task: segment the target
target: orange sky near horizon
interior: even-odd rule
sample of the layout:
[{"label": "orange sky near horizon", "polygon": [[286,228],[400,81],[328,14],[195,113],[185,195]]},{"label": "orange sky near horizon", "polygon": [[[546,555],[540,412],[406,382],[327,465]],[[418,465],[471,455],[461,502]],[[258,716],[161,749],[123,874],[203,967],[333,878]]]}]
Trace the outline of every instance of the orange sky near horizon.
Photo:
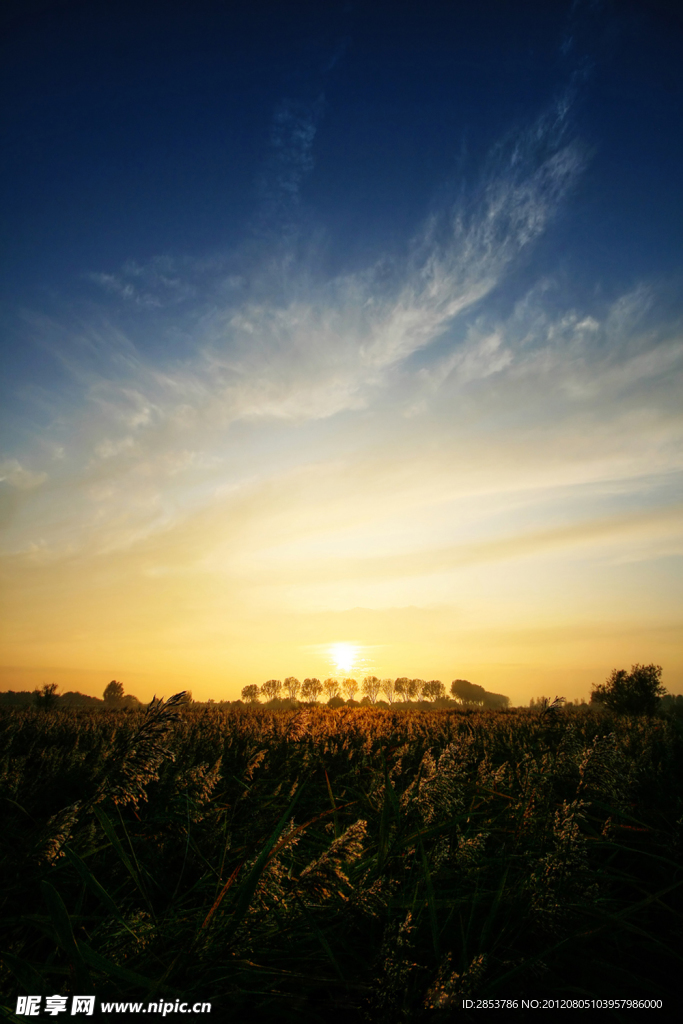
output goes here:
[{"label": "orange sky near horizon", "polygon": [[[562,524],[557,507],[539,529],[527,524],[540,505],[538,492],[497,494],[493,515],[490,495],[441,494],[441,501],[428,501],[421,486],[408,486],[404,461],[390,493],[388,476],[349,493],[349,480],[334,487],[324,464],[309,471],[326,477],[318,489],[280,477],[280,502],[267,501],[262,493],[214,497],[214,503],[163,528],[109,547],[54,555],[38,550],[16,561],[16,573],[4,591],[2,689],[31,689],[46,682],[98,696],[112,677],[142,700],[189,687],[196,699],[236,699],[244,685],[287,676],[400,676],[442,679],[467,678],[522,705],[539,695],[589,698],[591,684],[603,681],[610,671],[636,662],[661,663],[669,692],[683,690],[680,619],[672,600],[676,584],[670,560],[656,556],[675,538],[676,515],[658,512]],[[460,543],[418,548],[413,528],[429,518],[431,537],[460,535]],[[336,643],[353,645],[353,665],[343,667],[334,653]]]},{"label": "orange sky near horizon", "polygon": [[[453,179],[458,145],[441,165],[431,198],[423,189],[423,155],[395,121],[392,138],[416,192],[402,213],[379,201],[401,178],[389,147],[373,165],[360,156],[340,170],[322,120],[339,116],[318,99],[302,106],[282,96],[254,104],[239,203],[248,203],[247,182],[271,181],[258,208],[189,246],[188,220],[170,203],[152,234],[112,201],[112,223],[123,236],[98,235],[84,211],[79,258],[63,256],[61,285],[25,255],[26,290],[9,304],[0,464],[0,688],[31,689],[45,682],[99,696],[112,678],[143,700],[189,688],[197,699],[236,699],[243,686],[276,678],[336,675],[334,644],[354,644],[358,660],[342,674],[471,681],[523,705],[539,695],[584,698],[616,668],[660,663],[668,691],[683,692],[683,343],[679,250],[668,231],[674,208],[658,214],[671,261],[651,270],[660,247],[646,211],[636,234],[631,214],[644,202],[636,174],[618,245],[605,240],[620,192],[610,178],[628,150],[615,149],[595,181],[600,148],[577,132],[582,108],[572,78],[549,88],[543,105],[501,126],[497,90],[471,170]],[[449,108],[426,51],[418,82],[432,82],[420,107],[405,93],[403,113]],[[357,199],[371,184],[384,216],[381,230],[362,203],[348,221],[344,175],[354,173]],[[70,215],[57,191],[48,250],[82,206],[74,178]],[[336,123],[341,154],[352,143],[357,87],[350,78],[347,113]],[[662,187],[661,167],[670,166],[670,188],[681,191],[673,157],[651,157],[653,192]],[[307,213],[301,190],[309,175],[315,192],[328,213]],[[386,51],[395,93],[406,76]],[[118,154],[119,111],[114,103],[111,130]],[[646,159],[628,129],[632,160]],[[362,176],[373,166],[383,172],[374,184]],[[166,143],[153,158],[168,170]],[[435,120],[433,140],[441,145],[444,127]],[[91,148],[85,131],[82,174]],[[644,226],[653,249],[641,251]],[[207,134],[222,138],[222,119]],[[607,136],[615,118],[603,110]],[[320,129],[320,164],[312,156]],[[373,115],[384,124],[384,99]],[[132,148],[130,170],[141,166]]]},{"label": "orange sky near horizon", "polygon": [[[540,694],[585,697],[610,671],[636,662],[661,664],[669,692],[683,691],[682,510],[677,491],[683,420],[676,398],[677,378],[664,371],[683,351],[674,334],[666,350],[644,362],[632,337],[618,375],[609,360],[591,353],[584,335],[611,329],[608,309],[605,326],[572,320],[562,348],[541,339],[537,352],[517,351],[510,325],[509,359],[434,384],[388,377],[359,396],[360,382],[336,409],[318,366],[300,368],[282,396],[231,409],[228,396],[183,366],[168,380],[136,354],[130,380],[94,373],[84,405],[62,409],[60,441],[42,438],[43,469],[5,463],[6,545],[2,558],[2,689],[29,689],[46,681],[99,696],[112,677],[141,699],[190,687],[197,699],[236,699],[244,685],[287,676],[334,675],[331,646],[344,641],[359,646],[359,674],[451,679],[465,677],[522,705]],[[399,344],[403,301],[383,312],[380,326]],[[291,332],[313,330],[299,309],[289,311]],[[409,317],[430,319],[429,301],[423,297]],[[474,333],[471,353],[488,352],[491,344]],[[270,311],[249,313],[267,331]],[[500,354],[507,328],[502,324],[493,351]]]}]

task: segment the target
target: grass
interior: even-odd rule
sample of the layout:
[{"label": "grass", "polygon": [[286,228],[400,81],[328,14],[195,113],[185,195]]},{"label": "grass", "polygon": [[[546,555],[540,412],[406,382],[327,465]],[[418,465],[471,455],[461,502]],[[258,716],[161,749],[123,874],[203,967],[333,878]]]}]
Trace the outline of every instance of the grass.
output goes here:
[{"label": "grass", "polygon": [[673,1006],[683,946],[681,835],[683,819],[683,734],[678,720],[617,717],[598,710],[463,712],[317,708],[298,712],[184,707],[172,700],[139,712],[5,710],[0,717],[3,822],[2,841],[1,987],[10,1020],[17,994],[94,993],[108,999],[208,1001],[235,1020],[404,1022],[449,1018],[464,998],[659,998]]}]

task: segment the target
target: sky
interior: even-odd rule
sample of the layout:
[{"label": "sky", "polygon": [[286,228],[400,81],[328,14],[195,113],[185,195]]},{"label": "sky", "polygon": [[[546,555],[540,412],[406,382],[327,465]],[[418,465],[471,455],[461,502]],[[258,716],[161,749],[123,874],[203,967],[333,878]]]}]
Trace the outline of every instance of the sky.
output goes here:
[{"label": "sky", "polygon": [[112,678],[143,700],[189,687],[196,699],[236,699],[244,685],[289,676],[467,678],[522,705],[539,695],[583,698],[614,669],[655,662],[670,693],[683,692],[683,244],[683,11],[661,0],[295,2],[25,0],[4,5],[1,36],[0,469],[2,689],[31,689],[46,682],[98,696]]}]

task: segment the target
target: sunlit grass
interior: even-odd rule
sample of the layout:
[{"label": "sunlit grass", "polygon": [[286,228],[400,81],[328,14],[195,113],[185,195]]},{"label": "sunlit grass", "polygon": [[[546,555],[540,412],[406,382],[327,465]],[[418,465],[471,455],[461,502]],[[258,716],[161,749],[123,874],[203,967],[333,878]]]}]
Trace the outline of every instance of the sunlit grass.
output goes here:
[{"label": "sunlit grass", "polygon": [[180,708],[171,702],[141,712],[11,711],[0,716],[4,818],[2,868],[4,887],[1,986],[11,1010],[16,994],[88,991],[115,998],[177,997],[208,1000],[237,1019],[408,1022],[458,1007],[463,996],[626,996],[672,998],[677,976],[682,916],[681,838],[683,759],[680,724],[676,720],[618,718],[600,710],[470,712],[308,708],[297,710]]}]

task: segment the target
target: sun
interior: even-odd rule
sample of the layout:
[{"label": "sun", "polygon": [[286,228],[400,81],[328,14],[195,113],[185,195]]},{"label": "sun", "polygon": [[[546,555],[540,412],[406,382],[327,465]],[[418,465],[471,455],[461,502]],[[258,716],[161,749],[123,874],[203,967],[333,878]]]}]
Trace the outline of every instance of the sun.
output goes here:
[{"label": "sun", "polygon": [[338,673],[347,673],[353,671],[358,655],[358,648],[355,644],[344,642],[340,642],[329,646],[330,660],[334,663],[335,669]]}]

